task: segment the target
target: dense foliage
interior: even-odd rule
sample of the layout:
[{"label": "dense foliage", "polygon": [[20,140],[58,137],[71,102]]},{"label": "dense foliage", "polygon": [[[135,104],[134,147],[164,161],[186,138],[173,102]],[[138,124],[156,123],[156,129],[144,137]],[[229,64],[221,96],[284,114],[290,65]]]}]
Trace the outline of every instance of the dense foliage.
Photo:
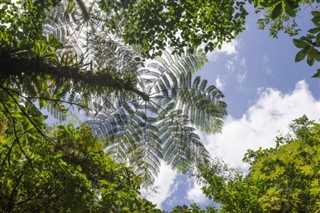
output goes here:
[{"label": "dense foliage", "polygon": [[254,151],[249,149],[243,160],[251,165],[247,175],[236,174],[232,179],[225,179],[212,173],[209,168],[203,173],[203,177],[209,183],[204,189],[204,193],[210,198],[221,204],[221,212],[244,212],[242,213],[255,212],[317,212],[320,210],[320,157],[320,124],[309,121],[305,116],[294,121],[290,126],[292,134],[285,136],[277,137],[276,148],[262,149]]},{"label": "dense foliage", "polygon": [[[292,126],[295,136],[279,138],[275,148],[248,152],[245,159],[252,166],[248,175],[221,176],[223,165],[213,166],[210,156],[195,132],[196,128],[207,133],[215,133],[221,130],[223,117],[226,113],[226,105],[222,100],[223,94],[214,86],[194,75],[206,61],[205,53],[220,47],[222,43],[230,41],[243,30],[247,13],[244,7],[244,1],[228,0],[211,1],[181,0],[177,1],[171,0],[112,1],[52,0],[37,1],[27,0],[16,1],[4,0],[0,4],[0,207],[3,212],[121,212],[158,212],[150,202],[139,197],[140,183],[151,184],[158,173],[161,160],[165,161],[178,171],[187,172],[210,166],[201,173],[208,184],[204,189],[205,194],[221,204],[221,212],[319,212],[319,124],[313,123],[304,118],[295,121]],[[270,24],[271,35],[275,37],[281,29],[292,35],[297,34],[294,18],[303,5],[311,5],[319,1],[273,0],[269,1],[251,0],[257,10],[264,11],[266,16],[259,20],[261,29]],[[320,59],[320,12],[312,11],[314,27],[306,36],[293,40],[296,47],[301,48],[296,57],[297,62],[306,58],[310,66]],[[93,118],[86,122],[90,127],[82,125],[76,128],[72,124],[49,127],[44,122],[46,118],[40,110],[44,108],[58,119],[63,120],[72,106],[86,110]],[[197,205],[177,207],[172,212],[203,212]],[[219,212],[214,207],[208,207],[204,212]],[[115,163],[113,159],[133,167]],[[320,70],[313,77],[320,77]]]},{"label": "dense foliage", "polygon": [[[2,91],[9,96],[15,95],[14,102],[21,110],[25,104],[46,109],[59,119],[64,118],[67,111],[72,107],[84,109],[94,118],[86,123],[91,125],[95,136],[104,138],[109,146],[107,151],[113,153],[112,158],[132,165],[135,173],[140,175],[146,184],[152,183],[159,170],[161,159],[179,171],[186,172],[191,169],[196,169],[210,160],[209,154],[201,142],[194,128],[211,133],[221,131],[222,119],[226,112],[226,104],[221,101],[223,95],[214,85],[207,85],[207,81],[197,77],[193,79],[193,74],[201,68],[206,60],[204,52],[195,48],[200,44],[192,44],[194,49],[182,54],[184,46],[175,45],[173,50],[163,51],[163,55],[152,60],[146,60],[144,51],[153,49],[147,44],[129,44],[124,35],[119,32],[131,25],[122,21],[120,25],[108,26],[119,17],[119,5],[110,3],[107,12],[105,3],[92,1],[86,2],[80,1],[45,1],[41,4],[25,1],[2,4],[0,21],[1,25],[1,71],[2,75],[0,81]],[[241,28],[221,25],[215,25],[215,31],[225,31],[219,43]],[[195,5],[190,2],[182,10],[194,10]],[[230,14],[236,13],[229,4],[225,4]],[[227,19],[224,21],[238,22],[242,18],[237,15],[236,20]],[[131,5],[127,12],[138,9]],[[172,54],[179,49],[180,56]],[[198,17],[187,17],[194,21]],[[32,121],[34,128],[38,122]],[[165,34],[170,32],[164,28]]]},{"label": "dense foliage", "polygon": [[244,29],[245,18],[247,13],[244,7],[244,1],[230,0],[209,1],[189,0],[185,1],[179,0],[173,0],[165,1],[161,0],[151,1],[146,0],[138,1],[131,0],[118,2],[110,0],[100,0],[101,7],[107,14],[111,16],[106,24],[112,29],[117,29],[119,25],[123,26],[119,32],[126,42],[130,44],[137,44],[141,45],[143,54],[149,54],[152,49],[152,55],[161,54],[159,51],[164,49],[168,46],[173,48],[175,52],[182,53],[185,47],[188,47],[188,51],[193,52],[201,44],[205,44],[205,51],[211,51],[226,41],[230,41],[240,32]]},{"label": "dense foliage", "polygon": [[155,206],[148,201],[139,197],[141,179],[134,174],[130,168],[112,161],[110,157],[103,152],[104,145],[93,137],[89,126],[80,126],[76,128],[71,124],[51,127],[46,129],[52,140],[46,140],[42,137],[37,137],[33,130],[23,131],[20,127],[23,123],[18,122],[13,125],[1,113],[0,158],[1,165],[0,170],[0,212],[151,212]]}]

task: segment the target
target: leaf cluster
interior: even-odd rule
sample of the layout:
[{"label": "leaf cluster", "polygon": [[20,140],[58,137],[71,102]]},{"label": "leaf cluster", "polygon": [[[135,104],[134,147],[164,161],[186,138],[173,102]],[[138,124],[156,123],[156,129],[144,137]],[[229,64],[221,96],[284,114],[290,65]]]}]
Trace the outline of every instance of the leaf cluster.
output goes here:
[{"label": "leaf cluster", "polygon": [[[307,57],[307,62],[309,66],[313,65],[315,61],[320,61],[317,48],[319,47],[319,35],[320,25],[319,20],[320,14],[317,10],[319,1],[317,0],[273,0],[271,1],[255,0],[248,1],[254,4],[257,13],[263,11],[264,11],[264,17],[258,20],[259,28],[264,30],[269,25],[270,36],[277,38],[278,33],[282,30],[290,36],[297,36],[300,30],[295,20],[296,14],[304,8],[307,4],[313,10],[311,13],[313,17],[311,20],[315,26],[315,27],[309,30],[307,35],[302,37],[298,39],[292,39],[295,46],[302,49],[296,54],[295,62],[300,62]],[[320,77],[320,70],[319,70],[311,77]]]},{"label": "leaf cluster", "polygon": [[0,156],[1,165],[0,170],[0,200],[1,212],[114,212],[159,212],[151,202],[139,197],[140,178],[135,175],[130,168],[112,161],[103,151],[104,145],[92,136],[91,128],[87,126],[80,126],[76,128],[70,124],[45,128],[51,139],[45,139],[34,132],[29,131],[36,131],[23,126],[23,120],[17,121],[13,127],[8,118],[1,115]]},{"label": "leaf cluster", "polygon": [[256,10],[256,13],[259,13],[263,11],[263,17],[258,20],[259,29],[265,30],[267,26],[271,37],[277,38],[279,31],[283,31],[291,36],[295,36],[299,33],[300,29],[295,20],[296,15],[300,11],[307,5],[311,5],[316,1],[302,0],[271,0],[267,1],[261,0],[252,0],[248,2],[253,4]]},{"label": "leaf cluster", "polygon": [[208,185],[203,188],[204,193],[210,198],[221,204],[221,212],[316,212],[320,210],[320,186],[319,182],[320,168],[319,147],[320,149],[320,128],[319,124],[308,120],[305,115],[292,123],[290,127],[294,134],[284,137],[278,137],[276,147],[268,149],[261,149],[254,151],[249,149],[243,160],[250,164],[249,173],[245,176],[237,173],[233,178],[225,179],[213,173],[208,169],[203,170],[203,177],[207,181]]},{"label": "leaf cluster", "polygon": [[[313,66],[314,62],[316,61],[320,61],[320,53],[318,49],[319,49],[320,45],[320,12],[318,11],[313,11],[312,14],[313,16],[312,21],[315,26],[315,27],[309,30],[307,35],[303,36],[299,39],[294,39],[293,42],[296,47],[301,49],[297,54],[295,58],[295,62],[299,62],[307,58],[307,62],[309,66]],[[319,78],[320,76],[320,69],[316,70],[318,71],[311,77]]]},{"label": "leaf cluster", "polygon": [[181,56],[174,56],[164,51],[162,56],[148,61],[145,66],[137,70],[138,87],[149,96],[149,101],[134,97],[123,100],[117,98],[111,99],[100,97],[93,98],[91,107],[97,110],[96,119],[88,122],[97,136],[103,137],[112,143],[108,150],[114,153],[114,158],[132,164],[137,174],[141,175],[148,185],[152,183],[159,170],[161,159],[177,170],[185,173],[191,170],[196,170],[210,160],[209,154],[201,142],[199,137],[195,132],[195,127],[209,133],[215,133],[221,130],[223,117],[226,113],[226,104],[220,99],[224,96],[214,85],[208,86],[206,80],[201,80],[200,77],[192,78],[192,74],[201,67],[206,59],[202,51],[195,54],[186,53]]},{"label": "leaf cluster", "polygon": [[[200,12],[207,15],[201,16],[196,12],[197,6],[194,2],[181,2],[180,6],[173,2],[160,2],[155,5],[148,1],[136,2],[85,2],[79,1],[62,1],[56,2],[44,1],[44,6],[26,2],[2,6],[3,12],[12,12],[14,16],[6,17],[0,21],[4,30],[0,34],[1,47],[0,52],[0,66],[1,70],[0,83],[4,92],[17,97],[16,108],[27,104],[36,109],[37,103],[40,109],[45,108],[59,119],[63,118],[70,107],[86,108],[97,119],[86,122],[91,125],[96,136],[102,136],[110,146],[107,151],[113,151],[115,158],[134,166],[133,170],[150,184],[158,173],[161,160],[164,160],[179,171],[186,172],[193,167],[197,168],[209,161],[210,157],[195,131],[195,127],[210,134],[221,130],[223,117],[226,113],[226,104],[222,101],[223,95],[216,87],[207,85],[207,81],[197,77],[193,79],[193,73],[199,69],[206,60],[204,52],[195,49],[204,41],[209,42],[213,33],[218,39],[217,44],[230,39],[237,33],[241,31],[245,13],[242,2],[222,1],[221,6],[207,2],[198,2],[202,7]],[[170,16],[175,24],[172,32],[167,28],[171,22],[163,26],[164,36],[173,38],[173,34],[167,35],[165,33],[177,33],[180,28],[177,23],[182,22],[173,16],[186,13],[184,29],[186,36],[183,45],[173,44],[173,49],[169,52],[164,51],[163,56],[148,62],[140,55],[141,51],[145,54],[155,46],[134,41],[127,45],[125,35],[126,29],[134,29],[128,21],[140,18],[144,24],[145,18],[140,17],[140,9],[154,9],[161,4],[170,11],[164,16]],[[21,18],[18,12],[21,6],[27,15],[35,8],[42,17],[34,28],[34,35],[22,34],[20,38],[15,37],[16,31],[10,31],[9,22]],[[194,23],[197,31],[207,27],[206,20],[211,23],[208,35],[198,37],[185,26]],[[124,12],[132,13],[130,18],[115,28],[108,26]],[[188,43],[190,51],[182,54]],[[37,18],[30,15],[32,22],[37,22]],[[228,4],[235,4],[235,9]],[[143,6],[138,10],[137,4]],[[106,3],[111,7],[104,8]],[[164,50],[164,45],[158,50]],[[174,55],[178,51],[180,56]],[[226,18],[220,19],[223,14]],[[154,40],[149,35],[148,39]],[[192,13],[197,15],[191,17]],[[158,41],[165,39],[161,37]]]},{"label": "leaf cluster", "polygon": [[200,44],[205,44],[205,51],[207,52],[221,46],[223,42],[229,41],[244,29],[245,18],[247,14],[243,1],[223,0],[214,2],[208,1],[189,0],[185,1],[175,1],[171,0],[167,1],[159,0],[151,1],[147,0],[139,1],[123,1],[117,2],[110,0],[101,0],[99,3],[101,8],[110,16],[110,20],[106,23],[110,30],[119,32],[127,44],[137,44],[141,46],[142,54],[146,56],[157,56],[167,47],[171,47],[174,53],[184,53],[186,46],[189,52],[194,52]]}]

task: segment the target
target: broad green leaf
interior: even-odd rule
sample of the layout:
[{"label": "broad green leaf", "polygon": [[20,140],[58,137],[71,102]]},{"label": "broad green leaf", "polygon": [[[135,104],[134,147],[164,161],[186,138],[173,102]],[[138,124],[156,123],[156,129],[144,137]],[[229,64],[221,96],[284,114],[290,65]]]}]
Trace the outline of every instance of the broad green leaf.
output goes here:
[{"label": "broad green leaf", "polygon": [[311,12],[313,16],[320,16],[320,12],[318,11],[313,11]]},{"label": "broad green leaf", "polygon": [[296,13],[289,3],[285,1],[285,10],[288,15],[292,17],[295,17],[296,15]]},{"label": "broad green leaf", "polygon": [[297,53],[295,58],[295,62],[299,62],[303,60],[306,56],[309,48],[307,47],[304,48]]},{"label": "broad green leaf", "polygon": [[272,11],[271,16],[272,19],[275,19],[280,16],[283,11],[282,4],[280,0],[276,5]]},{"label": "broad green leaf", "polygon": [[296,47],[300,48],[304,48],[310,45],[307,43],[307,42],[300,39],[293,39],[293,42]]},{"label": "broad green leaf", "polygon": [[312,34],[315,34],[320,32],[320,28],[318,27],[316,28],[310,29],[308,32]]},{"label": "broad green leaf", "polygon": [[320,21],[320,16],[316,16],[314,17],[310,20],[314,23],[319,23]]},{"label": "broad green leaf", "polygon": [[307,55],[307,62],[309,66],[312,66],[313,65],[315,60],[315,56],[317,52],[317,50],[313,47],[315,46],[311,46],[308,50]]}]

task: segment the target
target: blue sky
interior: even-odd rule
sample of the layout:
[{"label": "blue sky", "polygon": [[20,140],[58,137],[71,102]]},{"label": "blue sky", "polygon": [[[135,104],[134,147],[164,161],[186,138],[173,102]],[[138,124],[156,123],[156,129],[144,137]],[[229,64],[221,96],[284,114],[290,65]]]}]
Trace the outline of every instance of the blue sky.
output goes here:
[{"label": "blue sky", "polygon": [[[225,95],[225,101],[228,105],[228,115],[225,119],[225,124],[222,133],[217,135],[208,135],[200,133],[203,142],[212,155],[220,157],[232,166],[244,169],[248,167],[240,161],[248,148],[254,149],[260,147],[266,148],[274,145],[275,136],[286,132],[289,123],[294,119],[306,114],[309,118],[319,121],[320,117],[320,80],[311,78],[318,66],[309,67],[305,61],[295,64],[294,59],[298,49],[292,44],[292,38],[280,32],[278,39],[272,39],[267,31],[258,30],[256,21],[259,16],[251,13],[246,24],[247,29],[232,42],[223,46],[223,48],[208,55],[209,61],[198,74],[220,88]],[[185,177],[174,172],[167,165],[163,165],[159,176],[155,183],[156,193],[149,192],[147,197],[161,208],[169,211],[173,206],[192,203],[196,202],[202,206],[206,206],[209,202],[201,192],[201,186],[193,179]],[[299,13],[297,23],[309,30],[312,26],[308,9]]]}]

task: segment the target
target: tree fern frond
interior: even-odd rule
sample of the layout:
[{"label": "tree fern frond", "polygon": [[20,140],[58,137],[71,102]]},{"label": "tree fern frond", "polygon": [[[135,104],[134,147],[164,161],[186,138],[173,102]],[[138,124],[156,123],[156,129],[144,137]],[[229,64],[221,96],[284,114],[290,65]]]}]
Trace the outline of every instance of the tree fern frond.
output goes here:
[{"label": "tree fern frond", "polygon": [[[76,60],[67,58],[68,56],[81,59],[82,73],[90,73],[96,77],[102,74],[118,80],[113,87],[124,89],[119,91],[111,89],[107,94],[99,90],[94,94],[87,92],[80,93],[81,98],[95,111],[88,112],[96,118],[86,122],[92,126],[94,134],[107,140],[108,146],[106,151],[112,153],[113,158],[131,165],[137,174],[144,178],[147,183],[151,183],[159,172],[160,160],[163,159],[177,170],[185,172],[194,166],[202,165],[210,160],[209,154],[201,142],[193,127],[211,133],[219,131],[222,125],[222,119],[225,114],[226,105],[220,99],[224,97],[221,92],[213,86],[208,86],[206,81],[197,77],[193,79],[192,75],[201,68],[207,59],[202,51],[192,54],[187,52],[180,55],[172,55],[170,51],[163,51],[162,56],[151,60],[143,60],[140,55],[139,48],[125,44],[117,35],[121,35],[121,27],[127,22],[119,13],[119,18],[108,24],[120,27],[111,33],[105,24],[109,14],[116,16],[115,11],[109,11],[107,6],[104,11],[97,9],[99,5],[94,1],[77,1],[74,7],[70,9],[70,2],[63,0],[61,6],[57,8],[58,12],[53,10],[48,17],[52,17],[52,22],[45,26],[47,35],[52,34],[62,42],[65,48],[60,52],[65,63],[73,63],[77,66]],[[135,94],[130,95],[122,90],[134,91]],[[110,84],[110,80],[104,78],[106,85]],[[74,94],[81,90],[74,89]]]},{"label": "tree fern frond", "polygon": [[[149,101],[136,99],[136,97],[121,100],[116,98],[114,99],[96,101],[95,109],[100,108],[95,125],[101,123],[99,132],[111,136],[115,136],[111,143],[112,149],[117,156],[135,168],[135,171],[148,181],[152,181],[154,176],[156,176],[159,168],[161,159],[168,163],[174,168],[185,173],[193,167],[197,168],[210,160],[210,155],[201,142],[192,125],[200,129],[209,132],[217,131],[221,126],[225,108],[220,99],[223,97],[222,93],[213,86],[207,86],[207,81],[204,81],[197,77],[193,80],[191,75],[204,64],[205,59],[203,55],[195,56],[187,53],[180,57],[171,55],[167,52],[164,52],[161,58],[157,58],[153,60],[146,61],[145,65],[136,70],[138,84],[138,88],[143,89],[149,96]],[[117,116],[122,119],[116,120]],[[119,145],[119,151],[116,150]]]},{"label": "tree fern frond", "polygon": [[191,75],[182,75],[181,84],[181,88],[176,98],[177,103],[179,108],[183,109],[183,112],[188,115],[191,122],[196,127],[203,131],[210,133],[214,133],[220,131],[222,126],[222,119],[226,113],[226,105],[221,99],[223,95],[216,87],[212,86],[206,88],[207,82],[206,80],[201,81],[200,77],[196,77],[191,84]]},{"label": "tree fern frond", "polygon": [[187,53],[184,54],[180,57],[172,55],[169,52],[163,51],[162,57],[158,57],[151,61],[147,62],[144,67],[138,70],[138,75],[144,78],[148,79],[152,79],[152,81],[148,81],[146,85],[146,92],[150,94],[158,90],[163,90],[164,87],[173,87],[178,85],[178,81],[182,73],[186,73],[190,72],[193,73],[199,70],[203,64],[206,60],[205,56],[199,51],[197,56]]},{"label": "tree fern frond", "polygon": [[[147,185],[153,183],[154,179],[158,174],[160,170],[160,163],[161,165],[159,158],[161,155],[161,151],[160,151],[154,147],[153,148],[153,143],[149,142],[147,143],[142,144],[132,153],[132,157],[130,159],[130,163],[135,166],[133,167],[136,174],[140,175],[145,181],[146,179],[145,185]],[[161,149],[161,146],[157,147]]]},{"label": "tree fern frond", "polygon": [[[118,160],[127,159],[123,161],[128,163],[135,168],[136,173],[142,175],[146,181],[152,182],[154,177],[159,171],[160,163],[159,159],[162,159],[162,150],[161,141],[156,134],[158,130],[155,122],[156,122],[148,105],[142,102],[136,102],[134,101],[130,103],[123,103],[120,111],[118,108],[115,114],[110,114],[104,118],[100,117],[101,121],[92,121],[90,123],[97,132],[108,135],[115,134],[115,136],[112,140],[110,145],[114,146],[111,150],[115,153],[114,158]],[[120,123],[114,119],[118,117],[122,118]],[[146,111],[150,111],[150,113],[145,113]],[[110,143],[110,138],[108,138]],[[112,145],[116,144],[116,146]]]},{"label": "tree fern frond", "polygon": [[164,152],[164,160],[171,165],[176,169],[180,171],[185,172],[190,169],[192,165],[198,166],[198,162],[204,162],[209,161],[210,157],[208,153],[204,147],[198,146],[201,144],[199,136],[194,133],[194,128],[190,127],[186,116],[182,114],[181,109],[176,111],[171,111],[170,114],[166,115],[163,121],[167,125],[162,125],[160,131],[162,137],[161,139],[164,143],[163,154]]}]

